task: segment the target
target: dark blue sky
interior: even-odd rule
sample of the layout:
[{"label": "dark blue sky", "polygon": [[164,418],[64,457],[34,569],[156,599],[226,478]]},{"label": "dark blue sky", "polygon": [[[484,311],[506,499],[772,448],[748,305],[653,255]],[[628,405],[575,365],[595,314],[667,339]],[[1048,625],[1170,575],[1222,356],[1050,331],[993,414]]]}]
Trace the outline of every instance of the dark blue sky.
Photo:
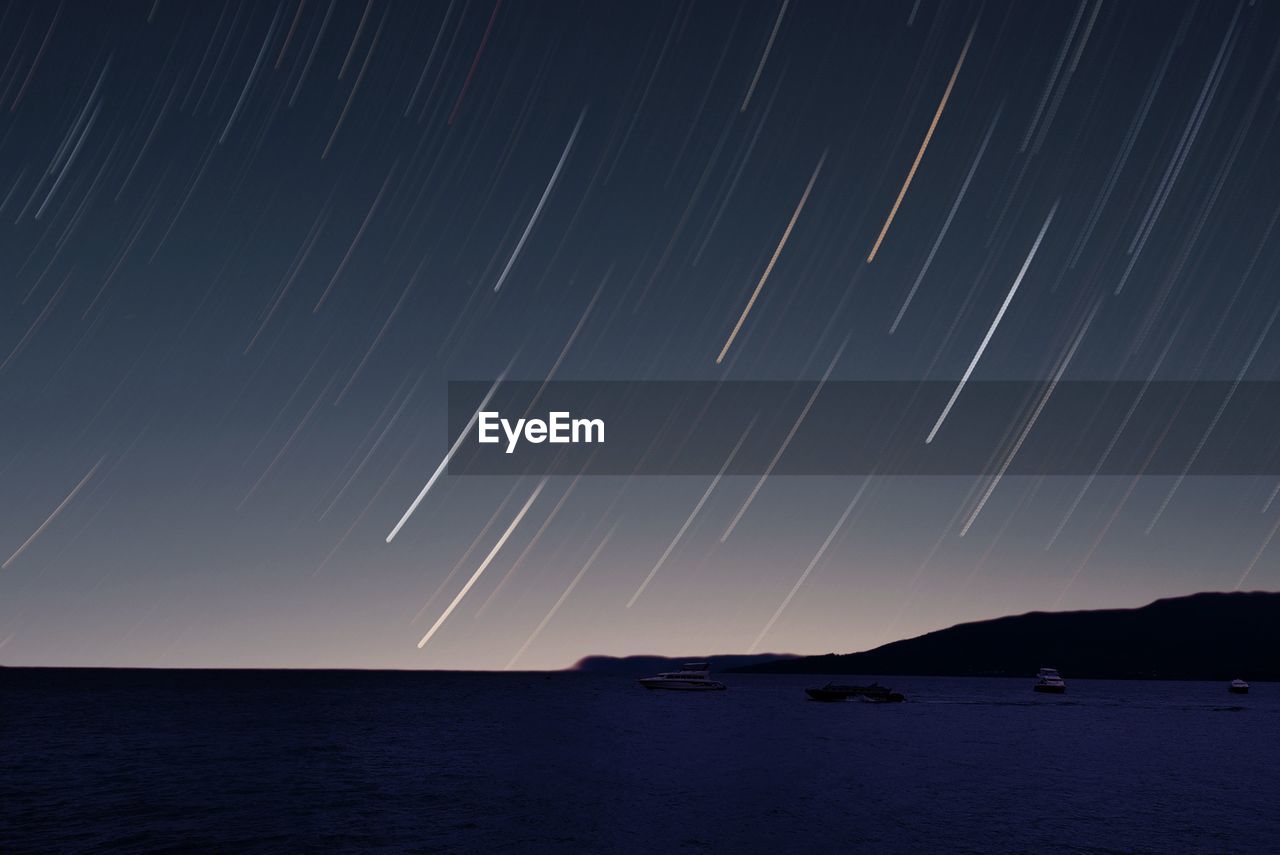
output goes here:
[{"label": "dark blue sky", "polygon": [[[446,452],[446,381],[513,379],[818,379],[959,380],[973,363],[972,379],[1280,380],[1280,332],[1276,332],[1280,9],[1275,3],[607,3],[157,2],[15,3],[0,19],[0,553],[0,663],[13,664],[272,665],[553,668],[590,653],[851,650],[967,619],[1030,609],[1127,605],[1194,590],[1277,585],[1275,477],[769,478],[723,541],[758,479],[673,477],[443,477],[392,544],[384,540]],[[454,605],[425,648],[416,643]]]}]

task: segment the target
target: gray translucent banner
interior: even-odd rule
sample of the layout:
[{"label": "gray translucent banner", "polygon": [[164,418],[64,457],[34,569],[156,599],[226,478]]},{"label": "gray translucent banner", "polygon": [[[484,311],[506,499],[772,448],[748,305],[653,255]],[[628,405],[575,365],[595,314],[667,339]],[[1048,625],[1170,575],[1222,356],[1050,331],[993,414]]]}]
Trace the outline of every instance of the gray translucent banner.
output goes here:
[{"label": "gray translucent banner", "polygon": [[[449,465],[449,474],[666,475],[837,474],[926,475],[1004,474],[1013,475],[1280,475],[1280,382],[969,382],[960,389],[956,381],[903,382],[869,381],[742,382],[516,381],[460,381],[448,383],[450,444],[462,437]],[[523,425],[513,446],[499,418],[513,431],[521,419],[548,422],[545,431]],[[496,442],[480,443],[481,428],[486,427]],[[486,415],[482,422],[476,411],[487,395]],[[579,420],[575,443],[572,420]]]}]

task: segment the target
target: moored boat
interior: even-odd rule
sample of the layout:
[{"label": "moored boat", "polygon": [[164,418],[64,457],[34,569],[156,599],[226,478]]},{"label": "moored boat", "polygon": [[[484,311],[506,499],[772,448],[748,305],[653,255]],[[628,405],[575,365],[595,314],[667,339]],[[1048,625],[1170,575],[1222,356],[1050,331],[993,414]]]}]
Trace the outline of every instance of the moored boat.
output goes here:
[{"label": "moored boat", "polygon": [[856,701],[876,703],[902,702],[906,697],[901,693],[875,683],[868,685],[849,685],[830,682],[824,686],[806,689],[806,694],[813,700],[828,702],[841,701]]},{"label": "moored boat", "polygon": [[655,676],[641,678],[638,682],[647,689],[656,689],[686,691],[726,690],[727,686],[723,683],[709,678],[709,664],[704,662],[685,663],[679,671],[662,673]]},{"label": "moored boat", "polygon": [[1232,680],[1228,687],[1228,692],[1236,694],[1248,694],[1250,688],[1248,683],[1242,679],[1237,678],[1237,679]]},{"label": "moored boat", "polygon": [[1033,688],[1035,692],[1043,693],[1062,694],[1066,692],[1065,682],[1057,670],[1053,668],[1042,667],[1037,674]]}]

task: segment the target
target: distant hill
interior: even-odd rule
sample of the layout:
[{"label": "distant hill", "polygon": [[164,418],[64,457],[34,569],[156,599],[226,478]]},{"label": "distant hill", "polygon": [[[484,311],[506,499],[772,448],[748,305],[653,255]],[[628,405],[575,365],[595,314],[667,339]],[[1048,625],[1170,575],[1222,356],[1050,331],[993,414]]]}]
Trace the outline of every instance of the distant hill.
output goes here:
[{"label": "distant hill", "polygon": [[767,662],[774,663],[796,658],[794,654],[765,653],[761,654],[736,654],[713,656],[664,657],[649,655],[636,655],[620,657],[598,655],[585,657],[574,664],[569,670],[600,674],[633,675],[641,676],[679,669],[686,662],[708,662],[713,671],[729,670]]},{"label": "distant hill", "polygon": [[1203,593],[1159,600],[1141,608],[1054,612],[1036,612],[958,625],[857,653],[802,657],[747,665],[731,669],[742,673],[781,673],[966,676],[1031,676],[1042,666],[1057,667],[1069,678],[1225,680],[1240,677],[1251,680],[1280,680],[1280,592]]}]

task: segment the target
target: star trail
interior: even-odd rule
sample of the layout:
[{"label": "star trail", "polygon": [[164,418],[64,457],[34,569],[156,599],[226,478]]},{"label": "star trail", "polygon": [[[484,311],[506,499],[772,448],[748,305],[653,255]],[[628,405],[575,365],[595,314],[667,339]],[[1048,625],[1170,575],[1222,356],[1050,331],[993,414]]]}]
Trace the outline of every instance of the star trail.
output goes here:
[{"label": "star trail", "polygon": [[[0,586],[2,664],[552,668],[591,654],[853,650],[956,622],[1039,608],[1139,605],[1158,596],[1280,584],[1280,482],[1268,475],[1176,475],[1006,475],[1059,381],[1225,381],[1217,415],[1240,405],[1233,384],[1280,379],[1280,246],[1274,232],[1280,195],[1280,4],[1151,2],[653,2],[633,4],[355,0],[99,3],[9,3],[0,18]],[[469,475],[450,466],[460,441],[446,421],[447,383],[557,380],[811,380],[875,380],[955,384],[926,441],[955,442],[947,412],[978,380],[1040,380],[1016,423],[990,425],[1005,455],[975,477],[727,475],[746,434],[794,423],[774,462],[786,455],[814,398],[726,434],[708,475]],[[666,422],[653,440],[679,439],[681,425]],[[1222,439],[1215,415],[1202,442]]]}]

